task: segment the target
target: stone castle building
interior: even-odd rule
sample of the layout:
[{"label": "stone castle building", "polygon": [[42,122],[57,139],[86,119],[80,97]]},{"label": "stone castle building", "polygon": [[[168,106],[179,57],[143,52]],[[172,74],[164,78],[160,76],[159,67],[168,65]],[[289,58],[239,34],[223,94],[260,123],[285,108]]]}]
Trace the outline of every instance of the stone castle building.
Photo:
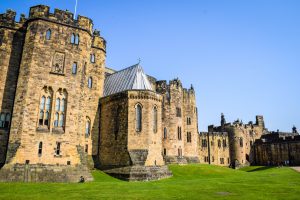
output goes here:
[{"label": "stone castle building", "polygon": [[89,170],[95,167],[103,169],[110,174],[126,180],[146,180],[163,178],[172,175],[165,164],[172,163],[181,163],[198,162],[198,147],[197,112],[194,88],[184,89],[179,79],[175,79],[169,82],[165,81],[159,81],[145,74],[139,63],[120,71],[110,69],[105,67],[106,49],[106,42],[99,31],[93,29],[93,23],[91,19],[80,15],[76,20],[71,12],[56,9],[52,14],[48,6],[39,5],[30,8],[28,19],[22,14],[18,23],[15,19],[16,13],[10,10],[0,16],[0,65],[1,69],[0,80],[0,162],[3,167],[0,171],[0,179],[7,181],[77,181],[81,175],[87,180],[93,180]]}]

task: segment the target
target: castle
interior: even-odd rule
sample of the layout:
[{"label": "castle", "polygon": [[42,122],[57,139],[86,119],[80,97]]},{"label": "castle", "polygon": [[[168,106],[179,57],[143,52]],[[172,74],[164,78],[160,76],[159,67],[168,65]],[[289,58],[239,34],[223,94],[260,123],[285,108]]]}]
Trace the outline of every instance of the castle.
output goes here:
[{"label": "castle", "polygon": [[16,12],[9,10],[0,16],[0,65],[1,69],[0,80],[0,166],[0,181],[77,182],[81,176],[88,181],[94,180],[89,170],[96,168],[118,178],[126,180],[153,180],[172,176],[166,164],[206,163],[236,167],[254,163],[259,145],[254,152],[252,146],[265,132],[263,117],[258,115],[255,123],[243,124],[239,121],[227,124],[223,115],[220,127],[210,126],[208,132],[199,134],[195,91],[192,85],[189,89],[183,88],[181,81],[177,78],[170,81],[158,80],[146,74],[139,63],[118,71],[106,67],[106,41],[94,27],[92,20],[81,15],[74,19],[73,13],[57,9],[51,14],[49,6],[39,5],[30,8],[29,16],[21,15],[19,22],[15,20]]}]

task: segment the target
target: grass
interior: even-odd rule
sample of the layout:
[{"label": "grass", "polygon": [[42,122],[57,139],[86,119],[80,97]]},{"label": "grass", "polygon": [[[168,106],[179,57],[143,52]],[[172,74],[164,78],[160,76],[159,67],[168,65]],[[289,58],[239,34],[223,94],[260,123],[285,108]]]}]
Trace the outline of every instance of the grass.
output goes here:
[{"label": "grass", "polygon": [[299,199],[300,185],[300,174],[289,168],[249,167],[239,170],[235,170],[221,167],[204,165],[188,165],[184,166],[172,165],[170,167],[174,176],[168,179],[158,181],[146,182],[126,182],[115,179],[99,171],[94,171],[93,175],[96,181],[82,184],[36,183],[0,183],[0,199],[28,199],[32,200],[39,199],[73,199],[144,199],[205,199],[203,200],[213,199]]}]

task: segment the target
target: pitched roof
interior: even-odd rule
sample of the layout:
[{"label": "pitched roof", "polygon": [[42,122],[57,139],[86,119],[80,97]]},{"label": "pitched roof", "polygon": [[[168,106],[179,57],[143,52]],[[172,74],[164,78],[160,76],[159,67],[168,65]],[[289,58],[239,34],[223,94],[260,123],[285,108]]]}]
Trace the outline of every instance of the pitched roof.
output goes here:
[{"label": "pitched roof", "polygon": [[128,90],[152,90],[151,84],[150,83],[140,64],[137,64],[132,66],[116,72],[110,75],[105,79],[104,90],[104,96],[109,96],[109,95]]}]

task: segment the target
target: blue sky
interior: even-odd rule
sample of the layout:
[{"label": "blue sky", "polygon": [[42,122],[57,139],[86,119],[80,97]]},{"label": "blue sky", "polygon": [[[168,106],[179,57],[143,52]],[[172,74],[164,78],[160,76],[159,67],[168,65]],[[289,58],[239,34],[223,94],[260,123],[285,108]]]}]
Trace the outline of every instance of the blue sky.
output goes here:
[{"label": "blue sky", "polygon": [[[266,126],[271,130],[291,131],[292,125],[296,125],[300,130],[300,30],[300,1],[294,0],[183,0],[125,0],[78,0],[77,14],[93,18],[95,28],[99,29],[102,35],[107,41],[107,66],[116,69],[121,69],[136,63],[139,57],[146,73],[155,77],[168,80],[178,77],[182,80],[184,86],[188,87],[193,84],[196,91],[199,116],[199,127],[201,131],[206,130],[208,124],[220,124],[220,113],[224,112],[227,122],[240,118],[245,122],[255,121],[255,114],[264,115]],[[50,6],[52,11],[56,8],[74,10],[75,0],[0,0],[0,11],[4,13],[7,8],[15,9],[19,14],[24,13],[28,16],[29,7],[38,4],[45,4]]]}]

